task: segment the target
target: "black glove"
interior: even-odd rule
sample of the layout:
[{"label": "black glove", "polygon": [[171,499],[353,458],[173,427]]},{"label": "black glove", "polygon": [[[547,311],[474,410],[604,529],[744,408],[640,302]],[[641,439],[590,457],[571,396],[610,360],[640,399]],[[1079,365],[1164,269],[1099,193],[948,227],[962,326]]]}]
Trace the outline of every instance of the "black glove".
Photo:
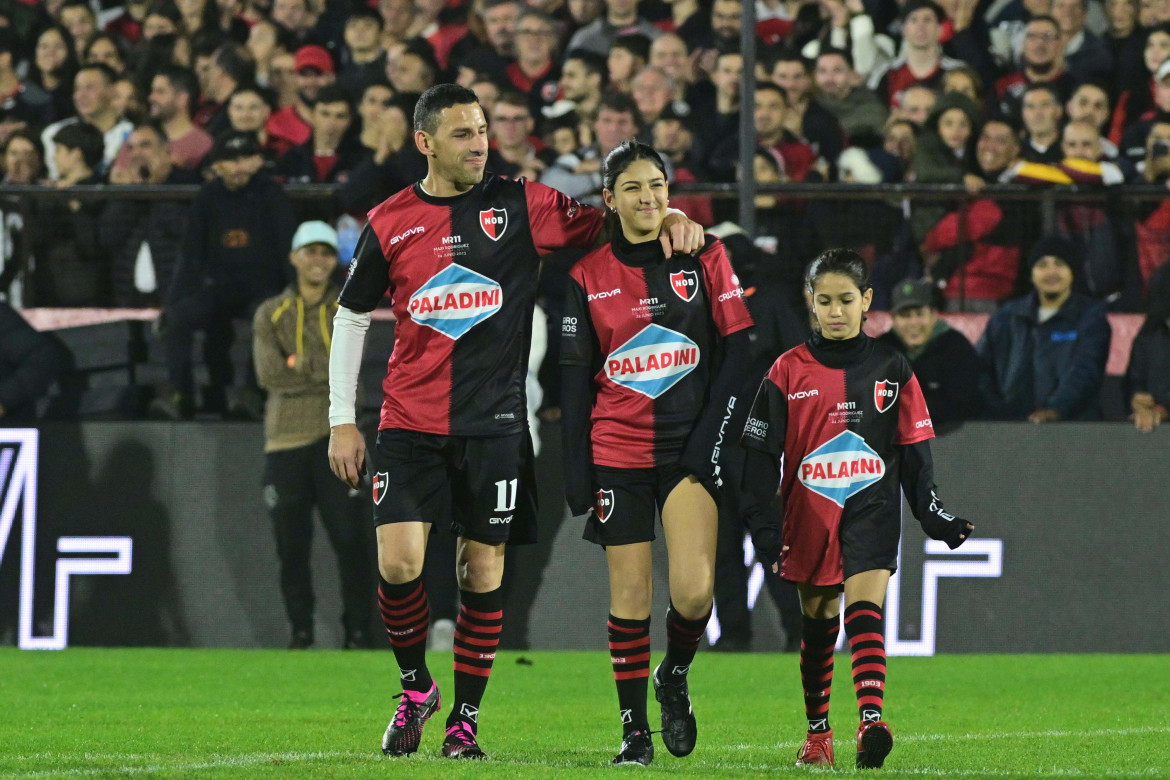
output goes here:
[{"label": "black glove", "polygon": [[719,476],[717,467],[711,461],[711,453],[699,447],[689,445],[684,448],[678,463],[688,472],[695,475],[700,481],[712,483],[717,487],[722,487],[722,481]]},{"label": "black glove", "polygon": [[751,532],[751,539],[756,552],[757,559],[764,567],[766,571],[770,572],[773,564],[778,562],[783,548],[782,538],[779,529],[772,525],[766,525]]},{"label": "black glove", "polygon": [[974,527],[971,523],[964,519],[952,516],[940,509],[926,515],[921,522],[924,532],[932,539],[945,542],[950,549],[956,549],[969,537]]},{"label": "black glove", "polygon": [[961,518],[956,517],[950,522],[946,524],[945,531],[940,526],[938,535],[930,534],[932,538],[946,543],[950,549],[954,550],[964,543],[970,536],[974,529],[973,524]]},{"label": "black glove", "polygon": [[586,471],[574,471],[566,472],[565,479],[565,489],[566,499],[571,512],[574,517],[586,514],[594,508],[594,495],[591,483],[591,475]]}]

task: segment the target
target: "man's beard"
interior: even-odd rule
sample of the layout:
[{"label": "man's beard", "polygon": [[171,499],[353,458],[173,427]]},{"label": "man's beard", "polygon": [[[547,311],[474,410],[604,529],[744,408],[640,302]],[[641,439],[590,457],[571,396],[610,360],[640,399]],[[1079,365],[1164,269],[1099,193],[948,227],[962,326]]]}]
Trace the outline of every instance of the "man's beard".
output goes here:
[{"label": "man's beard", "polygon": [[1041,63],[1029,60],[1028,58],[1024,58],[1025,67],[1037,74],[1042,75],[1046,75],[1052,72],[1055,67],[1055,60]]}]

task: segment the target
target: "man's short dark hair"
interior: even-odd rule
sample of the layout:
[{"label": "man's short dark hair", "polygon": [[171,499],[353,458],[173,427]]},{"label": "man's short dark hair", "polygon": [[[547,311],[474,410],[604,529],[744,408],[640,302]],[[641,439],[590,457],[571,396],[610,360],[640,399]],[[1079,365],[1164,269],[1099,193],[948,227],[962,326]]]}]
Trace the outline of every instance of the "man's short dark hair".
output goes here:
[{"label": "man's short dark hair", "polygon": [[428,69],[432,80],[437,80],[442,70],[436,58],[434,48],[424,39],[416,38],[408,41],[404,46],[403,53],[417,56]]},{"label": "man's short dark hair", "polygon": [[322,104],[345,103],[348,111],[352,114],[353,108],[348,89],[339,83],[335,82],[320,88],[314,105]]},{"label": "man's short dark hair", "polygon": [[217,51],[224,45],[225,37],[218,29],[201,29],[191,39],[191,46],[192,60],[201,57],[214,57]]},{"label": "man's short dark hair", "polygon": [[602,110],[607,110],[617,113],[626,113],[631,116],[636,127],[641,128],[643,124],[643,120],[640,114],[636,103],[632,97],[624,93],[613,91],[604,93],[598,105],[598,114]]},{"label": "man's short dark hair", "polygon": [[1035,22],[1043,22],[1051,25],[1057,30],[1058,34],[1062,30],[1059,23],[1052,15],[1042,14],[1031,17],[1026,23],[1025,27]]},{"label": "man's short dark hair", "polygon": [[1012,137],[1019,145],[1019,137],[1022,129],[1018,120],[1011,115],[995,115],[986,119],[980,129],[980,133],[986,130],[989,125],[996,124],[1001,124],[1007,127],[1011,132]]},{"label": "man's short dark hair", "polygon": [[1050,95],[1057,104],[1063,108],[1064,104],[1060,93],[1053,83],[1045,82],[1036,82],[1027,85],[1021,94],[1021,102],[1029,93],[1038,92],[1044,92]]},{"label": "man's short dark hair", "polygon": [[190,115],[199,99],[200,92],[197,78],[191,70],[175,65],[169,65],[161,68],[156,72],[156,76],[160,76],[166,79],[173,91],[187,95],[188,114]]},{"label": "man's short dark hair", "polygon": [[602,77],[603,85],[608,74],[608,70],[606,58],[602,57],[594,52],[582,49],[574,49],[566,54],[565,61],[574,60],[580,61],[589,72],[598,74]]},{"label": "man's short dark hair", "polygon": [[785,106],[789,105],[788,97],[784,89],[773,82],[766,81],[764,82],[757,82],[756,87],[756,93],[770,91],[780,96]]},{"label": "man's short dark hair", "polygon": [[495,104],[502,104],[524,109],[531,115],[531,108],[528,99],[515,90],[506,90],[499,95],[495,100]]},{"label": "man's short dark hair", "polygon": [[778,64],[782,62],[794,62],[800,64],[806,73],[811,73],[813,67],[812,63],[798,52],[788,47],[782,47],[776,53],[770,63],[768,70],[769,72],[773,71]]},{"label": "man's short dark hair", "polygon": [[818,52],[816,59],[818,62],[822,57],[833,56],[837,56],[843,59],[851,70],[855,68],[851,50],[834,47],[826,47]]},{"label": "man's short dark hair", "polygon": [[94,126],[82,121],[78,121],[64,126],[56,132],[53,138],[55,144],[68,149],[76,149],[81,151],[83,159],[87,167],[95,169],[99,166],[103,158],[105,150],[105,143],[103,133]]},{"label": "man's short dark hair", "polygon": [[1111,113],[1113,109],[1114,99],[1114,87],[1111,83],[1104,79],[1099,77],[1091,77],[1085,79],[1079,83],[1070,91],[1068,96],[1070,100],[1084,87],[1088,86],[1102,91],[1106,97],[1106,99]]},{"label": "man's short dark hair", "polygon": [[255,78],[255,63],[245,55],[241,47],[234,43],[226,43],[216,50],[214,57],[215,64],[222,68],[237,85],[251,84]]},{"label": "man's short dark hair", "polygon": [[78,70],[78,74],[85,71],[98,71],[102,76],[104,81],[107,86],[111,85],[118,80],[118,76],[113,69],[103,63],[90,63],[81,66]]},{"label": "man's short dark hair", "polygon": [[92,18],[96,21],[96,15],[87,0],[66,0],[61,6],[58,12],[58,16],[63,9],[74,7],[84,8]]},{"label": "man's short dark hair", "polygon": [[413,119],[414,130],[432,134],[436,132],[440,123],[442,110],[458,105],[480,104],[478,98],[472,90],[454,83],[444,83],[433,86],[421,95],[415,107]]},{"label": "man's short dark hair", "polygon": [[359,97],[363,97],[368,90],[375,87],[382,88],[388,90],[394,95],[395,91],[391,83],[382,75],[378,75],[366,81],[362,87]]},{"label": "man's short dark hair", "polygon": [[354,8],[348,15],[345,20],[346,26],[350,22],[359,19],[366,19],[375,22],[379,29],[383,29],[385,24],[384,18],[377,10],[370,6],[363,3],[364,4],[357,4]]},{"label": "man's short dark hair", "polygon": [[146,16],[156,15],[165,17],[178,26],[182,26],[182,15],[180,10],[174,0],[156,0],[149,5],[146,12]]},{"label": "man's short dark hair", "polygon": [[517,27],[524,18],[534,18],[550,28],[555,34],[559,29],[559,23],[553,16],[537,8],[526,6],[517,17]]},{"label": "man's short dark hair", "polygon": [[229,104],[234,97],[238,95],[247,93],[254,94],[260,98],[268,106],[271,111],[276,111],[278,107],[278,99],[275,93],[270,89],[254,84],[245,84],[235,89],[224,103]]},{"label": "man's short dark hair", "polygon": [[637,33],[631,33],[629,34],[619,35],[615,40],[611,48],[622,48],[645,61],[649,61],[651,42],[647,36]]},{"label": "man's short dark hair", "polygon": [[941,24],[945,21],[946,17],[945,13],[940,5],[932,0],[907,0],[901,11],[900,17],[903,21],[911,14],[918,10],[925,9],[930,10],[934,15],[938,23]]}]

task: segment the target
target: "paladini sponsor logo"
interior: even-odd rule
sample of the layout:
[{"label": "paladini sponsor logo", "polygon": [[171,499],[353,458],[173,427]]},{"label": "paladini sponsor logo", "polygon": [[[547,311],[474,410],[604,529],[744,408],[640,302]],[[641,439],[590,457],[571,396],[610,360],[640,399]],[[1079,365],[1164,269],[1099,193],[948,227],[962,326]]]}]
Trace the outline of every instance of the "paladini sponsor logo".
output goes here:
[{"label": "paladini sponsor logo", "polygon": [[407,309],[415,322],[432,328],[453,339],[459,339],[473,327],[498,312],[502,302],[502,288],[496,281],[457,264],[452,264],[426,282],[410,299]]}]

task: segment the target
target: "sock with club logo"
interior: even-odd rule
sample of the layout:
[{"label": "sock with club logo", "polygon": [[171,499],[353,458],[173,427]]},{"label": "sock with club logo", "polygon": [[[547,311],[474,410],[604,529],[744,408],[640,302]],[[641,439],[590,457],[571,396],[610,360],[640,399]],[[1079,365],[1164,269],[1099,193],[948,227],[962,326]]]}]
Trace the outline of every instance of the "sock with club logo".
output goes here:
[{"label": "sock with club logo", "polygon": [[682,682],[690,668],[700,642],[710,618],[711,610],[707,610],[706,614],[696,619],[688,619],[682,616],[671,603],[667,613],[667,651],[661,666],[661,683],[676,684]]},{"label": "sock with club logo", "polygon": [[381,578],[379,586],[379,605],[382,618],[400,670],[401,684],[406,691],[426,692],[432,687],[432,678],[426,665],[425,654],[430,616],[427,595],[419,577],[411,581],[400,584],[391,584]]},{"label": "sock with club logo", "polygon": [[852,654],[852,666],[854,685],[858,701],[860,719],[862,723],[879,722],[882,717],[886,671],[886,656],[884,642],[884,625],[882,607],[870,602],[859,601],[847,606],[845,612],[845,629]]},{"label": "sock with club logo", "polygon": [[828,619],[817,619],[804,615],[802,623],[802,636],[800,652],[800,668],[809,733],[822,733],[830,730],[828,717],[833,669],[834,651],[840,629],[840,619],[838,615]]},{"label": "sock with club logo", "polygon": [[611,660],[618,694],[620,712],[624,735],[636,730],[649,730],[647,711],[647,694],[650,654],[650,618],[639,620],[617,618],[610,614],[607,622]]},{"label": "sock with club logo", "polygon": [[503,603],[502,589],[498,588],[486,593],[476,593],[460,590],[461,604],[454,637],[454,705],[447,719],[448,729],[462,720],[470,726],[473,732],[477,732],[479,708],[492,668],[502,629]]}]

